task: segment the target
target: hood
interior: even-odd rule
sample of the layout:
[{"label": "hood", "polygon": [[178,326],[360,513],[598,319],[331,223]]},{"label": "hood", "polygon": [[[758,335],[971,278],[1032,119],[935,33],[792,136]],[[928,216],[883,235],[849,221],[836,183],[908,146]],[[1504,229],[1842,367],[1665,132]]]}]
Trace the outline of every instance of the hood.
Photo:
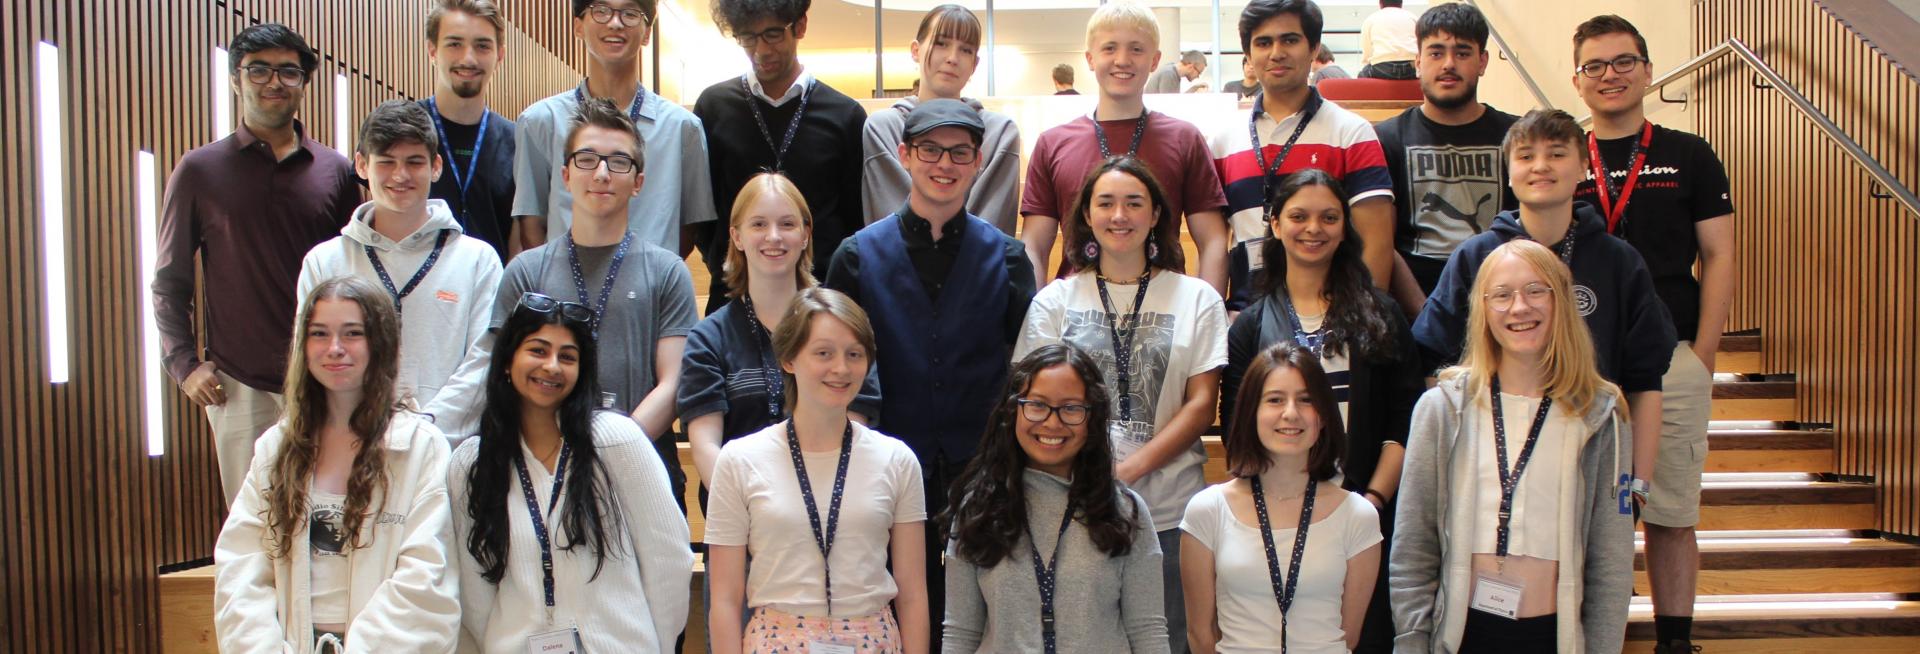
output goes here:
[{"label": "hood", "polygon": [[427,220],[414,233],[396,242],[376,232],[371,225],[374,205],[370,202],[361,205],[341,230],[341,234],[354,242],[381,250],[401,249],[408,250],[430,248],[440,231],[450,230],[456,233],[464,233],[446,202],[440,199],[430,199],[426,202]]},{"label": "hood", "polygon": [[[917,105],[919,101],[917,96],[909,96],[898,99],[891,107],[891,108],[900,112],[903,116],[913,110]],[[963,97],[959,99],[978,112],[983,112],[983,121],[985,116],[985,108],[978,100],[971,98]]]},{"label": "hood", "polygon": [[[1605,219],[1592,205],[1582,201],[1577,201],[1573,203],[1574,221],[1572,231],[1576,238],[1577,243],[1592,243],[1590,238],[1605,232]],[[1508,210],[1499,213],[1496,217],[1491,229],[1502,236],[1504,241],[1522,237],[1531,238],[1519,220],[1518,210]]]},{"label": "hood", "polygon": [[[1604,390],[1595,397],[1582,419],[1589,433],[1599,430],[1601,426],[1613,419],[1620,396],[1617,388],[1609,384],[1609,390]],[[1468,391],[1469,383],[1468,374],[1443,375],[1436,385],[1444,394],[1451,408],[1455,410],[1464,410],[1470,399]]]}]

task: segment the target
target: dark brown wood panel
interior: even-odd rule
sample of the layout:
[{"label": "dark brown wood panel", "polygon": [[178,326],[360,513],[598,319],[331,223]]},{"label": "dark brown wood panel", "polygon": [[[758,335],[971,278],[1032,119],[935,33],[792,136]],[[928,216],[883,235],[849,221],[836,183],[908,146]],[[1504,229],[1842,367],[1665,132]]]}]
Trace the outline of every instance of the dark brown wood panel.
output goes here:
[{"label": "dark brown wood panel", "polygon": [[[1920,536],[1920,458],[1915,457],[1920,431],[1920,367],[1915,361],[1920,341],[1920,277],[1913,262],[1920,253],[1920,218],[1891,199],[1876,198],[1873,179],[1775,90],[1760,87],[1746,65],[1728,57],[1706,67],[1694,79],[1696,130],[1714,145],[1728,169],[1738,213],[1735,224],[1742,284],[1728,329],[1761,331],[1763,372],[1794,372],[1798,421],[1834,424],[1837,473],[1874,478],[1880,530]],[[1709,0],[1694,4],[1695,47],[1700,51],[1731,38],[1740,38],[1908,188],[1920,188],[1920,84],[1817,3],[1810,0]]]},{"label": "dark brown wood panel", "polygon": [[[334,145],[334,73],[349,76],[349,116],[356,119],[382,100],[431,94],[433,73],[425,57],[424,22],[429,0],[86,0],[85,2],[0,2],[0,135],[0,248],[0,285],[8,299],[0,309],[0,345],[15,354],[0,373],[0,430],[0,570],[0,652],[155,651],[159,642],[159,568],[209,558],[224,512],[203,412],[169,385],[164,394],[165,456],[147,457],[143,406],[142,293],[134,174],[136,151],[155,153],[157,190],[182,154],[213,139],[212,53],[242,27],[263,21],[285,22],[324,55],[300,116],[310,136]],[[37,153],[35,62],[41,40],[60,47],[64,188],[71,381],[50,385]],[[531,102],[577,83],[582,52],[571,40],[567,1],[507,0],[507,59],[488,97],[495,110],[512,118]]]}]

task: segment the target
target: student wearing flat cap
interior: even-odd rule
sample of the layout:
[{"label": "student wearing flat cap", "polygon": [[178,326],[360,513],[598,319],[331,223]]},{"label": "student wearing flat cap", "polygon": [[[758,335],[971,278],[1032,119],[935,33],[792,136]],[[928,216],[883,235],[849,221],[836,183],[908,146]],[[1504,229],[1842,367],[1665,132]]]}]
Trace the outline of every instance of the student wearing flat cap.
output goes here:
[{"label": "student wearing flat cap", "polygon": [[[981,166],[984,121],[976,110],[959,100],[937,99],[918,105],[908,114],[898,155],[913,181],[905,206],[840,243],[831,260],[824,285],[849,295],[868,311],[876,336],[880,384],[886,393],[879,424],[914,450],[922,468],[927,512],[931,516],[945,510],[950,482],[971,459],[1004,380],[1014,344],[1035,291],[1033,270],[1021,243],[965,210],[965,202]],[[928,591],[932,616],[942,616],[944,591],[939,541],[927,539]],[[936,617],[934,643],[940,642]]]}]

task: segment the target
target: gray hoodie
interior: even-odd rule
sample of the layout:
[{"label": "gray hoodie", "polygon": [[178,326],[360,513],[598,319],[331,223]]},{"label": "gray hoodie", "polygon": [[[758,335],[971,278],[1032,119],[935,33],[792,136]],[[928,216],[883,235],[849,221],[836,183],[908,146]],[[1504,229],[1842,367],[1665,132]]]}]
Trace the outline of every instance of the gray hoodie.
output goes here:
[{"label": "gray hoodie", "polygon": [[[980,114],[986,126],[980,147],[982,157],[980,171],[969,193],[966,207],[968,212],[994,225],[1009,236],[1016,233],[1021,171],[1021,138],[1016,124],[1006,115],[985,110],[976,99],[962,98]],[[869,115],[863,130],[863,175],[862,208],[866,223],[871,224],[899,210],[906,203],[912,180],[899,158],[898,147],[902,142],[905,117],[917,104],[916,96],[898,100],[889,110],[877,111]]]},{"label": "gray hoodie", "polygon": [[[1397,631],[1395,651],[1401,654],[1448,653],[1458,651],[1468,612],[1471,584],[1472,512],[1492,506],[1497,499],[1474,500],[1478,491],[1472,475],[1478,421],[1472,412],[1486,388],[1462,375],[1444,380],[1426,392],[1415,408],[1404,463],[1388,581]],[[1617,418],[1618,397],[1603,393],[1589,408],[1584,420],[1588,433],[1576,459],[1569,457],[1558,472],[1580,493],[1563,492],[1559,529],[1559,581],[1556,591],[1558,641],[1562,652],[1621,652],[1633,580],[1633,518],[1619,512],[1620,477],[1630,464],[1631,436],[1628,424]]]}]

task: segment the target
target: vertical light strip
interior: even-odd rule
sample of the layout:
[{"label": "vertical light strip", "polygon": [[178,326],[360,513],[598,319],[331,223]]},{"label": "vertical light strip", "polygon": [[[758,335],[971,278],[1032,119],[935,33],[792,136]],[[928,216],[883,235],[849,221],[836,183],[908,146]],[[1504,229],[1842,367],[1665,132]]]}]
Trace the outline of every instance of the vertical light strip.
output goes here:
[{"label": "vertical light strip", "polygon": [[156,159],[153,153],[144,150],[136,152],[136,195],[141,273],[142,357],[145,381],[143,402],[146,426],[147,453],[152,458],[164,454],[165,436],[162,394],[168,380],[164,375],[161,363],[161,351],[152,292],[157,264],[157,223],[158,187]]},{"label": "vertical light strip", "polygon": [[221,140],[233,131],[233,113],[229,61],[229,52],[224,48],[215,46],[213,49],[210,81],[213,98],[213,140]]},{"label": "vertical light strip", "polygon": [[335,135],[335,147],[343,155],[351,157],[351,143],[349,110],[350,104],[350,88],[348,76],[337,73],[335,77],[334,127]]},{"label": "vertical light strip", "polygon": [[55,45],[42,41],[36,46],[36,121],[38,128],[40,196],[43,241],[42,254],[46,301],[46,326],[48,334],[48,375],[50,383],[63,384],[69,381],[69,347],[65,240],[64,173],[64,155],[61,134],[62,111],[59,51]]}]

